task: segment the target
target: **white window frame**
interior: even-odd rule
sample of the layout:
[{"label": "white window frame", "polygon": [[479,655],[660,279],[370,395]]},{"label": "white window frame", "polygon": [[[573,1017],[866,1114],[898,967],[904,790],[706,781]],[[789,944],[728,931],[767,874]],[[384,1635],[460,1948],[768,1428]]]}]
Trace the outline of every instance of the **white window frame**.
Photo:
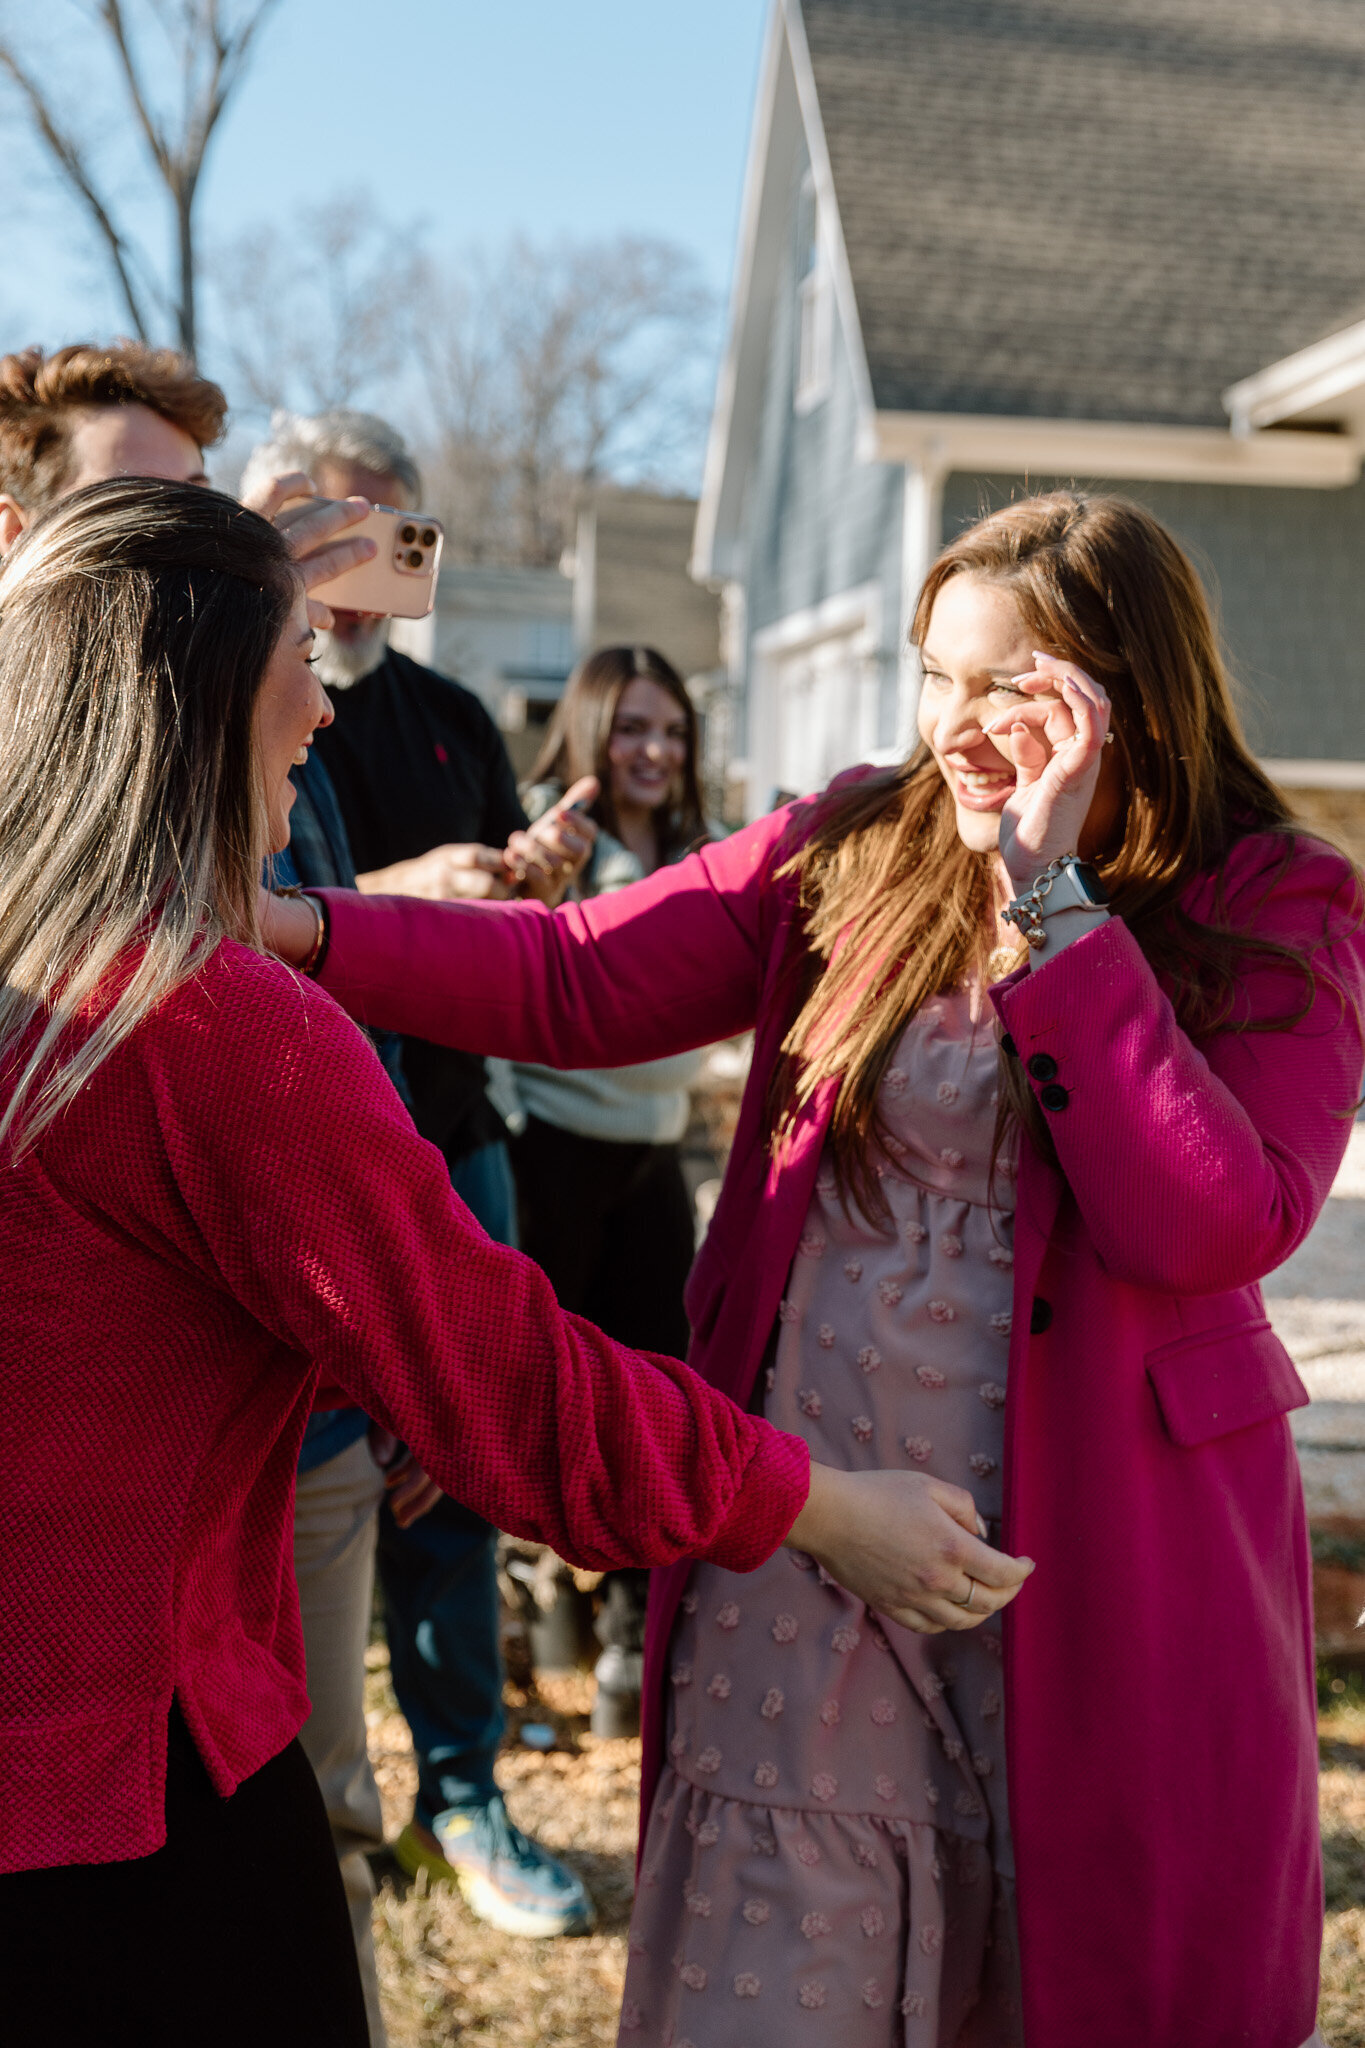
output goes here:
[{"label": "white window frame", "polygon": [[794,408],[799,415],[809,413],[826,400],[832,387],[834,325],[834,285],[823,209],[816,191],[813,174],[808,172],[801,188],[799,221],[811,220],[808,240],[803,233],[797,261],[809,261],[797,284]]}]

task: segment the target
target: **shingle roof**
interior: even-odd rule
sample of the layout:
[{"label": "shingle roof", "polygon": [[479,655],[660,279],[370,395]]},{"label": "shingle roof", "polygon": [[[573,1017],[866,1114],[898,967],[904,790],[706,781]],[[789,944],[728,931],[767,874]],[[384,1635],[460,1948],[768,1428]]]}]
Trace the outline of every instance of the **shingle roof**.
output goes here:
[{"label": "shingle roof", "polygon": [[877,408],[1225,425],[1221,388],[1347,322],[1365,297],[1365,0],[801,0]]}]

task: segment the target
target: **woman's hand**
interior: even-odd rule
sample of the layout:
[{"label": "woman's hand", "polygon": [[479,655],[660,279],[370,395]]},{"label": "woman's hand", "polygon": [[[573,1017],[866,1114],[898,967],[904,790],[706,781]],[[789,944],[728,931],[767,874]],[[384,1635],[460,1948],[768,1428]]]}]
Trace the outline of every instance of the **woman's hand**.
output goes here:
[{"label": "woman's hand", "polygon": [[887,1471],[848,1473],[813,1463],[809,1498],[785,1541],[815,1558],[839,1583],[874,1610],[919,1634],[972,1628],[1011,1600],[1034,1568],[1032,1560],[1011,1558],[982,1541],[983,1526],[969,1492],[925,1474]]},{"label": "woman's hand", "polygon": [[1011,680],[1034,701],[1016,704],[987,721],[982,730],[995,740],[1006,739],[1016,770],[1017,783],[1001,814],[999,848],[1006,869],[1017,890],[1025,889],[1054,859],[1078,851],[1098,782],[1112,706],[1103,688],[1075,665],[1035,650],[1035,669]]},{"label": "woman's hand", "polygon": [[[286,539],[299,569],[306,592],[377,555],[377,544],[369,536],[342,538],[347,528],[362,522],[373,508],[362,496],[332,501],[319,496],[311,479],[300,471],[271,479],[242,502],[273,523]],[[332,627],[333,613],[322,601],[308,597],[309,620],[318,630]]]},{"label": "woman's hand", "polygon": [[509,878],[528,895],[553,907],[590,859],[598,828],[586,812],[599,793],[600,785],[595,777],[585,777],[574,783],[556,803],[525,831],[510,835],[504,857]]},{"label": "woman's hand", "polygon": [[387,1498],[394,1520],[400,1529],[408,1527],[435,1506],[442,1496],[443,1490],[416,1461],[410,1449],[381,1424],[371,1421],[368,1434],[370,1451],[377,1466],[384,1472]]}]

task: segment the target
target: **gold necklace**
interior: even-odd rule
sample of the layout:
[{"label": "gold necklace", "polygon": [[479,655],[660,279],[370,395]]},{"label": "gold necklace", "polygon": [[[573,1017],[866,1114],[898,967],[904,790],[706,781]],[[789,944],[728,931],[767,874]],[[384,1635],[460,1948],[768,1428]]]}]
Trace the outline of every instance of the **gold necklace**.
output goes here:
[{"label": "gold necklace", "polygon": [[994,983],[1003,979],[1020,965],[1028,950],[1020,939],[998,944],[988,956],[987,969],[988,982]]}]

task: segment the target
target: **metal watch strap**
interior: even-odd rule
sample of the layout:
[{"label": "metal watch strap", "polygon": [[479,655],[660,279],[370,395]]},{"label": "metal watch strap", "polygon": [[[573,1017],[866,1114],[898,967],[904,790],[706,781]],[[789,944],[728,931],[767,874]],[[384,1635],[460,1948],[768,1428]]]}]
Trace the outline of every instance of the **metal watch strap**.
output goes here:
[{"label": "metal watch strap", "polygon": [[1016,926],[1031,949],[1038,950],[1046,945],[1045,918],[1061,910],[1103,908],[1107,900],[1094,868],[1075,854],[1069,854],[1052,861],[1034,881],[1031,888],[1013,899],[1001,912],[1001,919]]}]

